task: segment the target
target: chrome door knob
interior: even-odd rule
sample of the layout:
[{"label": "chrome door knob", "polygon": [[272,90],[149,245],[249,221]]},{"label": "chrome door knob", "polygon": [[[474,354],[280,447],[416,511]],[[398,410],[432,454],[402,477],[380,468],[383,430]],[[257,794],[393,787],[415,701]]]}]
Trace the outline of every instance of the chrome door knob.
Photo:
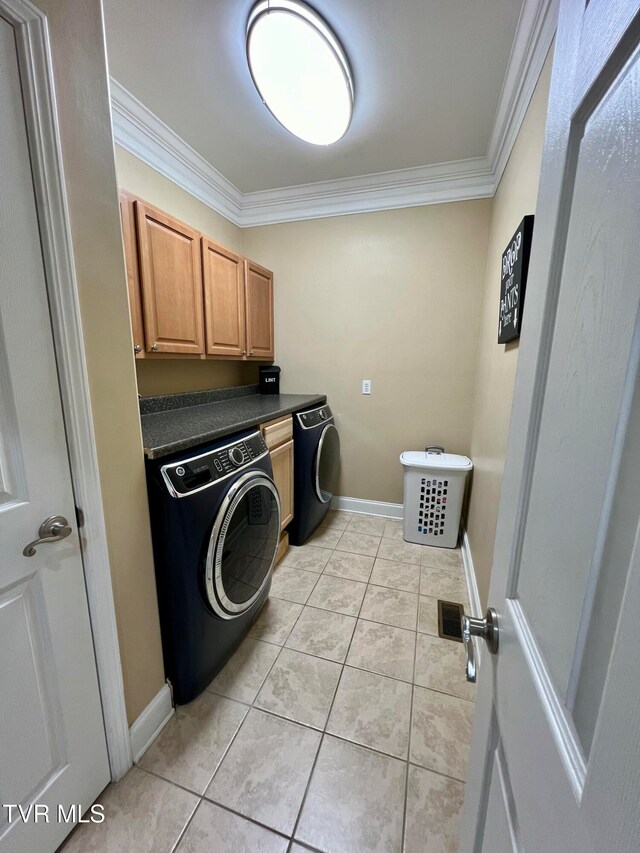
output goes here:
[{"label": "chrome door knob", "polygon": [[499,636],[498,616],[495,608],[488,608],[484,619],[463,615],[461,620],[462,634],[464,644],[467,655],[466,674],[467,681],[476,683],[476,664],[473,637],[479,637],[484,639],[491,654],[496,654],[498,650]]},{"label": "chrome door knob", "polygon": [[136,344],[134,347],[134,351],[136,354],[141,352],[142,351],[142,347],[140,344]]},{"label": "chrome door knob", "polygon": [[157,352],[158,351],[158,347],[157,343],[154,343],[151,347],[151,351],[153,352]]},{"label": "chrome door knob", "polygon": [[62,516],[54,516],[48,518],[41,524],[38,533],[40,537],[28,544],[23,550],[23,555],[30,558],[36,554],[36,547],[42,544],[50,543],[59,541],[67,537],[71,534],[72,530],[66,518]]}]

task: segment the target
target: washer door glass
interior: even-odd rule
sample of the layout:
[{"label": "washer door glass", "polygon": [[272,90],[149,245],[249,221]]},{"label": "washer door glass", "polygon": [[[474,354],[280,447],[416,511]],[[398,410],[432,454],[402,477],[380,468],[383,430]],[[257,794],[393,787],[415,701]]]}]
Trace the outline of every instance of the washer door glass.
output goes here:
[{"label": "washer door glass", "polygon": [[328,503],[332,498],[337,488],[338,475],[339,471],[340,449],[339,434],[334,424],[327,424],[323,430],[319,442],[316,457],[316,467],[315,486],[318,499],[323,503]]},{"label": "washer door glass", "polygon": [[277,490],[272,480],[265,475],[249,473],[237,481],[231,488],[224,501],[212,530],[207,556],[205,573],[207,596],[211,606],[216,613],[224,618],[232,618],[247,610],[257,598],[269,580],[279,541],[280,531],[280,506]]}]

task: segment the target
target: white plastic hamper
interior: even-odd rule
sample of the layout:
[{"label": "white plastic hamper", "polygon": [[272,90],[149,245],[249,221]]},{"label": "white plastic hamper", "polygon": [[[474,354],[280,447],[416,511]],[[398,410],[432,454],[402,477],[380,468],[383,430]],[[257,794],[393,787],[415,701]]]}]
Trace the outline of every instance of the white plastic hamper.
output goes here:
[{"label": "white plastic hamper", "polygon": [[470,459],[465,456],[445,453],[442,447],[428,447],[423,451],[406,451],[401,454],[400,460],[404,468],[404,539],[410,542],[438,547],[453,548],[457,546],[466,478],[473,465]]}]

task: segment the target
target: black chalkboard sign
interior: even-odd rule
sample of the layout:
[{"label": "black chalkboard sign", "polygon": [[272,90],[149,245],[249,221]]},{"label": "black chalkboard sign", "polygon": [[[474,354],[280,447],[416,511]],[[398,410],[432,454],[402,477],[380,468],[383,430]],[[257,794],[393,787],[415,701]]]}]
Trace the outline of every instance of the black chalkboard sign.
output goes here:
[{"label": "black chalkboard sign", "polygon": [[498,343],[506,343],[519,337],[521,327],[534,221],[534,215],[527,215],[523,219],[504,252],[501,259],[501,286],[498,337]]}]

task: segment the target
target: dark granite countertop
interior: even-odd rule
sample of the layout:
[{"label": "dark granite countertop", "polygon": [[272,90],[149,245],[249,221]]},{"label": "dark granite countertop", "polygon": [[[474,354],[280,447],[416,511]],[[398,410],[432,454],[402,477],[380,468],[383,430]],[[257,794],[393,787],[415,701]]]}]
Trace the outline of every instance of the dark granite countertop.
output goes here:
[{"label": "dark granite countertop", "polygon": [[144,398],[140,399],[141,422],[144,452],[148,458],[158,458],[221,438],[296,411],[325,403],[327,398],[322,395],[304,395],[296,394],[262,395],[258,393],[256,385],[233,388]]}]

